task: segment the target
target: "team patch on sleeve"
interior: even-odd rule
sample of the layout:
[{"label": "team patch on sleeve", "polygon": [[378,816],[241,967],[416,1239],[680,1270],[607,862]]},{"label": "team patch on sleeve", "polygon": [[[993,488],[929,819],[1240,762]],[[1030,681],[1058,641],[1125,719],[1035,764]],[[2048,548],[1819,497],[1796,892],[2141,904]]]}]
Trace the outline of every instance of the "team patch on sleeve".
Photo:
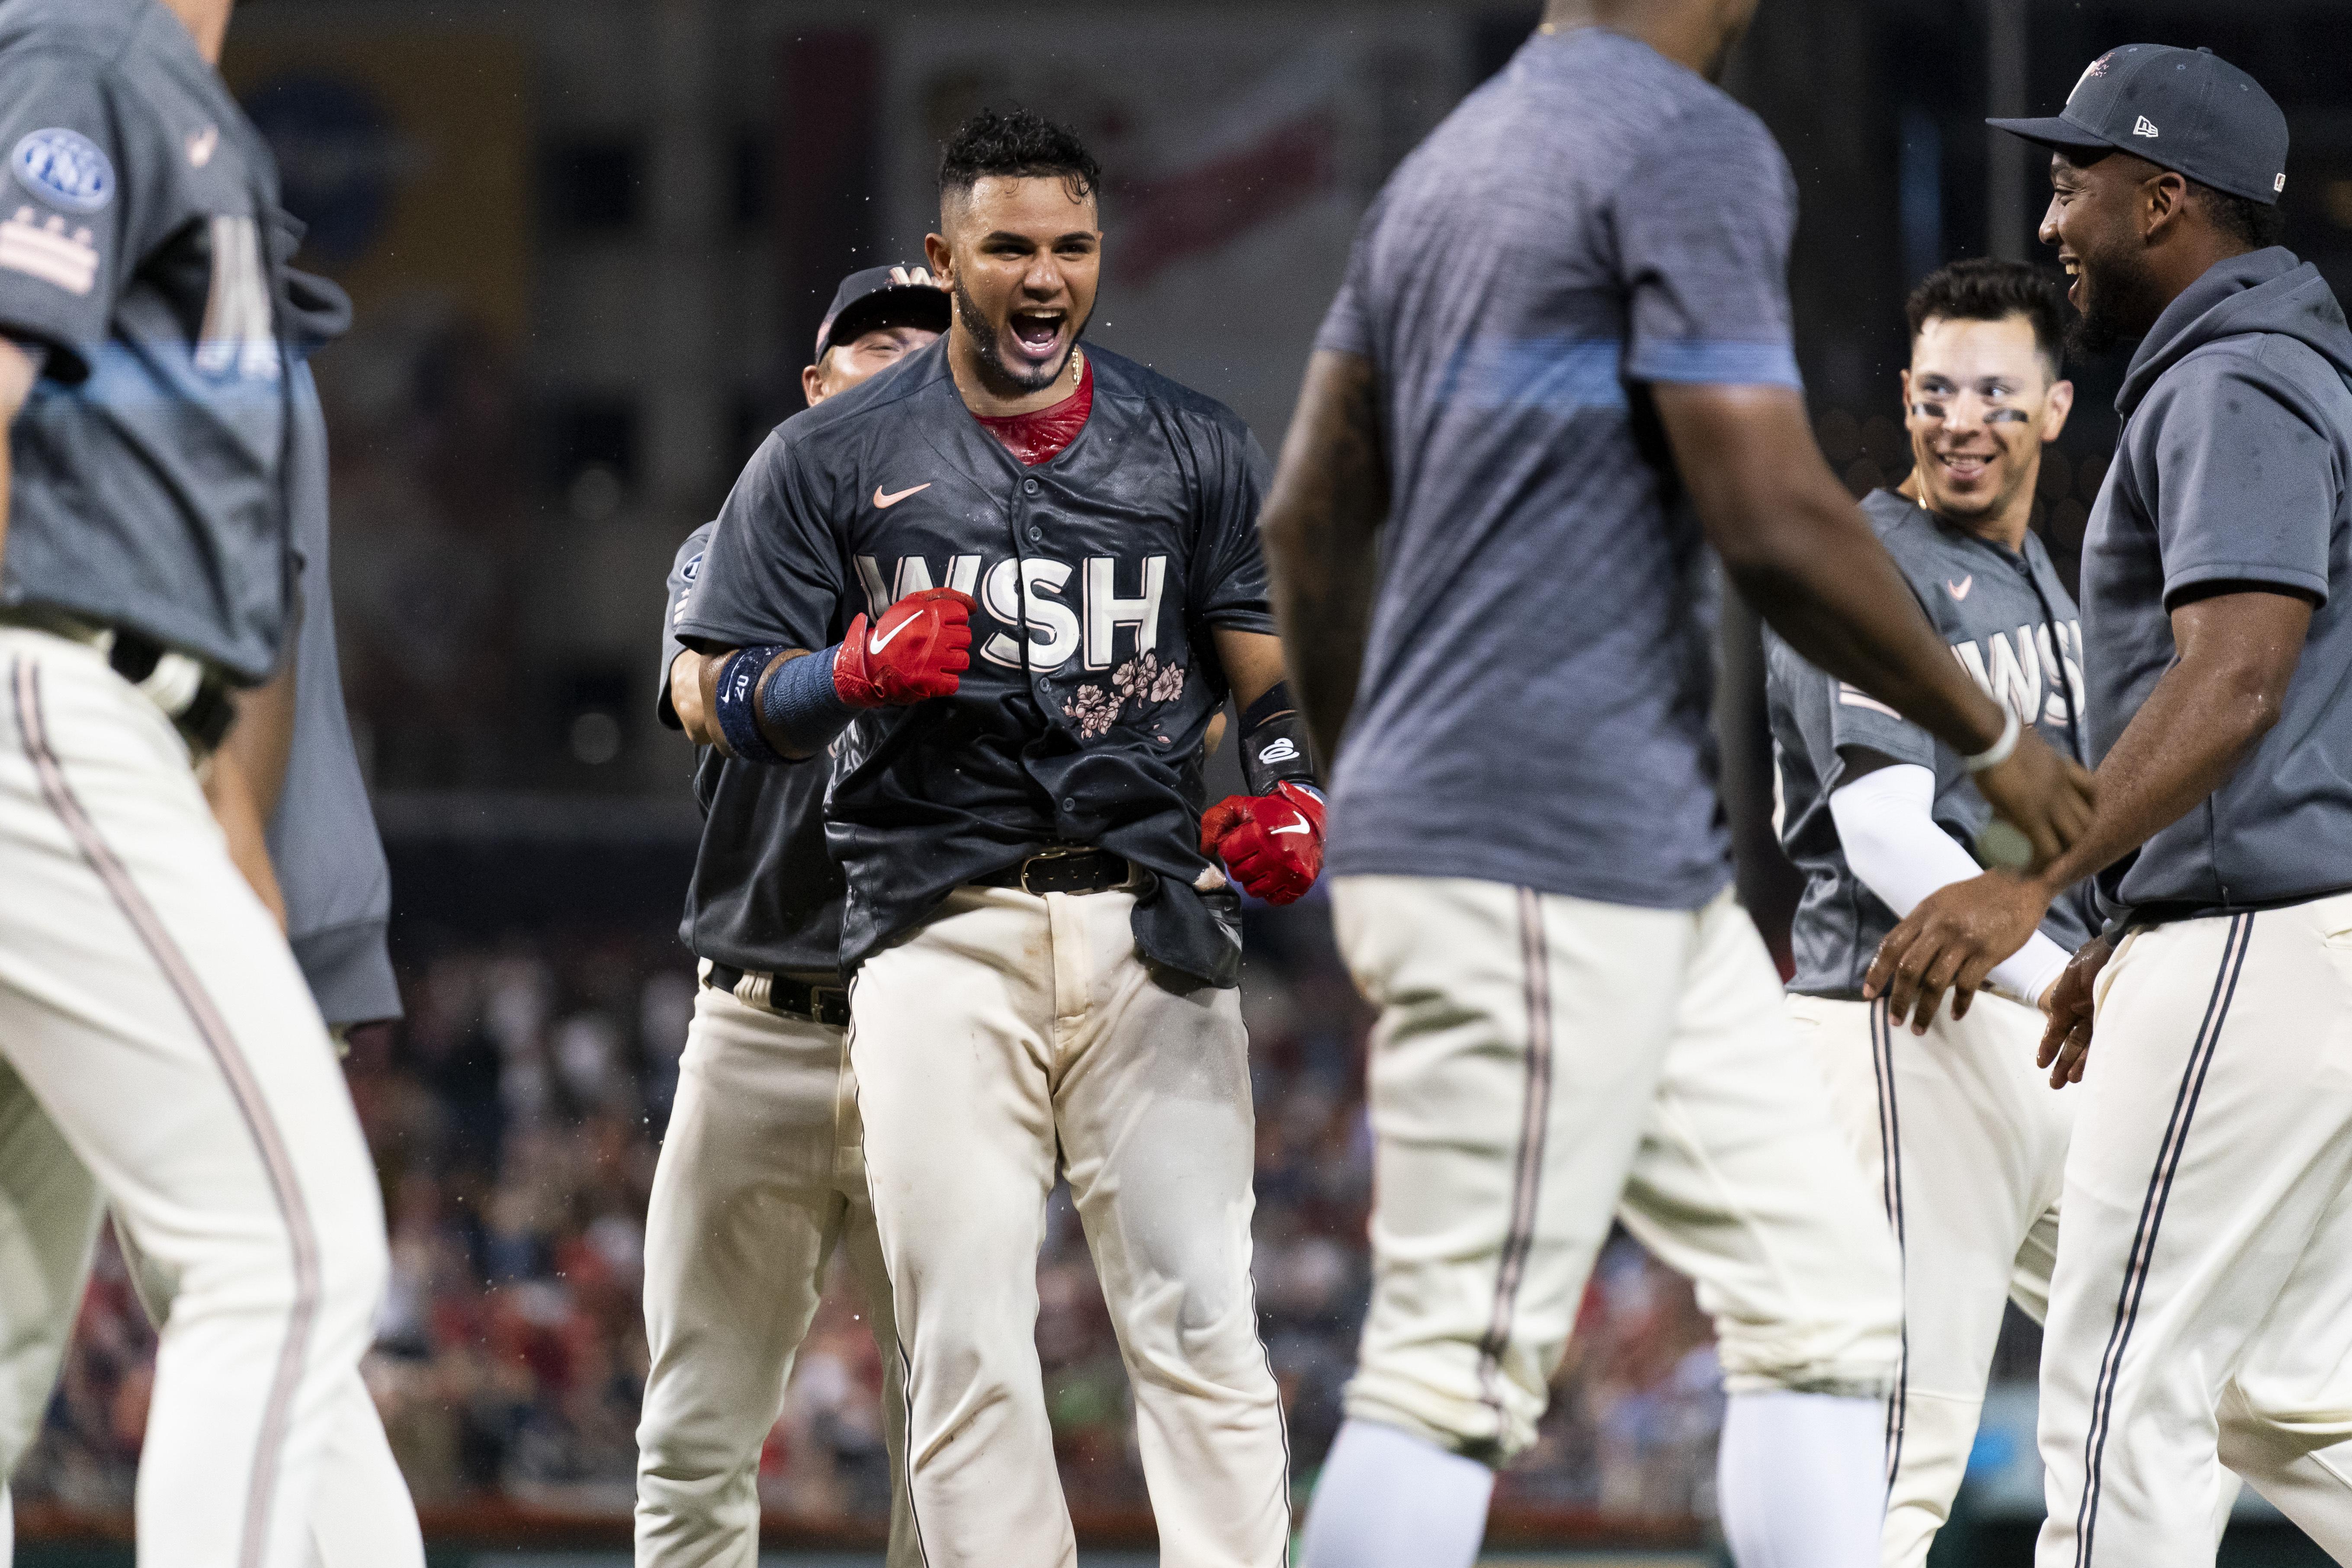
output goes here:
[{"label": "team patch on sleeve", "polygon": [[34,131],[18,141],[9,161],[17,179],[35,195],[73,212],[93,213],[104,207],[113,195],[117,179],[107,154],[91,139],[71,129],[60,127]]},{"label": "team patch on sleeve", "polygon": [[65,218],[52,214],[44,220],[36,208],[25,205],[0,226],[0,268],[18,271],[80,297],[89,294],[96,282],[100,258],[88,227],[68,228]]}]

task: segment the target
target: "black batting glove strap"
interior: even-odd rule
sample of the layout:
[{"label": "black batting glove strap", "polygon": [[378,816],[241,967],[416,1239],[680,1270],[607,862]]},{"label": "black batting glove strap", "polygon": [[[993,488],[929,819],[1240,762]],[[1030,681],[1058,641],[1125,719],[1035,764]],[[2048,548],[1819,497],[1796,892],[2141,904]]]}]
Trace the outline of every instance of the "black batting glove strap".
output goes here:
[{"label": "black batting glove strap", "polygon": [[1280,681],[1250,705],[1242,715],[1241,761],[1246,787],[1252,796],[1272,795],[1282,783],[1294,783],[1320,791],[1321,786],[1313,765],[1306,722],[1291,698],[1286,681]]}]

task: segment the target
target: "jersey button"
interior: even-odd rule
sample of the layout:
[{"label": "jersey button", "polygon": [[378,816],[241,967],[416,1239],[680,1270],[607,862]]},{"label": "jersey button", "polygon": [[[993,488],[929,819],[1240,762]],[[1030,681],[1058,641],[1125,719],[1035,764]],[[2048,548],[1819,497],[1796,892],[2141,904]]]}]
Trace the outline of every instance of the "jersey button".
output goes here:
[{"label": "jersey button", "polygon": [[1040,487],[1038,481],[1032,478],[1024,479],[1023,487],[1024,493],[1034,495],[1038,493]]},{"label": "jersey button", "polygon": [[1077,807],[1077,803],[1074,797],[1066,797],[1061,804],[1064,810],[1074,812]]},{"label": "jersey button", "polygon": [[1033,524],[1027,531],[1027,537],[1034,542],[1042,540],[1042,529]]}]

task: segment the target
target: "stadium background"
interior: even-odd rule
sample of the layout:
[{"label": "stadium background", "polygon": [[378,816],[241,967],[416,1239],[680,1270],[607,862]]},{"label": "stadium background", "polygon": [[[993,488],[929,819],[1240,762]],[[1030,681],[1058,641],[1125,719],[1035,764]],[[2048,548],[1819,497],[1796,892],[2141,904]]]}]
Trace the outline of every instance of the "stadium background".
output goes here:
[{"label": "stadium background", "polygon": [[[684,744],[651,722],[659,587],[677,540],[709,516],[759,436],[800,405],[797,377],[824,300],[844,270],[918,254],[939,136],[973,106],[1018,100],[1080,127],[1108,169],[1109,261],[1095,336],[1234,405],[1273,448],[1360,212],[1399,157],[1519,44],[1534,4],[820,4],[753,0],[255,0],[233,26],[226,69],[279,155],[289,205],[312,226],[304,258],[357,297],[358,329],[319,363],[334,435],[336,591],[352,713],[395,870],[395,942],[410,1016],[356,1041],[350,1078],[383,1173],[396,1269],[369,1374],[443,1561],[620,1562],[644,1346],[636,1304],[644,1200],[693,994],[675,919],[695,836]],[[1907,468],[1895,389],[1904,292],[1947,258],[2029,254],[2045,186],[2025,148],[1997,146],[1979,117],[2056,104],[2094,54],[2132,38],[2211,47],[2265,82],[2293,121],[2288,241],[2352,291],[2352,20],[2341,1],[1768,0],[1728,84],[1781,138],[1803,190],[1792,292],[1821,444],[1857,492]],[[1251,911],[1246,981],[1259,1122],[1258,1293],[1305,1485],[1328,1440],[1364,1300],[1368,1149],[1360,1098],[1365,1015],[1333,959],[1323,906]],[[1503,1479],[1496,1539],[1532,1552],[1604,1549],[1706,1562],[1718,1409],[1706,1325],[1684,1286],[1622,1237],[1601,1261],[1540,1444]],[[86,1305],[65,1382],[16,1486],[26,1563],[121,1562],[153,1343],[110,1249]],[[761,1468],[774,1547],[869,1554],[885,1507],[871,1343],[838,1289],[812,1333]],[[1041,1342],[1066,1486],[1090,1548],[1141,1550],[1150,1530],[1109,1327],[1065,1203],[1041,1264]],[[2040,1499],[2032,1447],[2033,1331],[2014,1318],[1968,1491],[1939,1563],[2021,1562]],[[1780,942],[1793,889],[1765,825],[1770,790],[1751,624],[1736,614],[1724,634],[1726,765],[1749,906]],[[2085,365],[2075,422],[2043,471],[2040,526],[2068,570],[2112,440],[2115,364]],[[2252,1509],[2231,1542],[2235,1562],[2322,1561]]]}]

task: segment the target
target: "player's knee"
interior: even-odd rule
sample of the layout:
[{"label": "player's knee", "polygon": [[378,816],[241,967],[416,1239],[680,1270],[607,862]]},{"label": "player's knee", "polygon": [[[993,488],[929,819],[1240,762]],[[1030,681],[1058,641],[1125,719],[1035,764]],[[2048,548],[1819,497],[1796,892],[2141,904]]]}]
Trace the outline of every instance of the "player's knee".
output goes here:
[{"label": "player's knee", "polygon": [[1727,1384],[1736,1391],[1780,1391],[1874,1396],[1892,1386],[1902,1352],[1903,1310],[1900,1291],[1892,1279],[1882,1282],[1862,1276],[1834,1296],[1792,1303],[1772,1317],[1717,1319],[1718,1350]]}]

